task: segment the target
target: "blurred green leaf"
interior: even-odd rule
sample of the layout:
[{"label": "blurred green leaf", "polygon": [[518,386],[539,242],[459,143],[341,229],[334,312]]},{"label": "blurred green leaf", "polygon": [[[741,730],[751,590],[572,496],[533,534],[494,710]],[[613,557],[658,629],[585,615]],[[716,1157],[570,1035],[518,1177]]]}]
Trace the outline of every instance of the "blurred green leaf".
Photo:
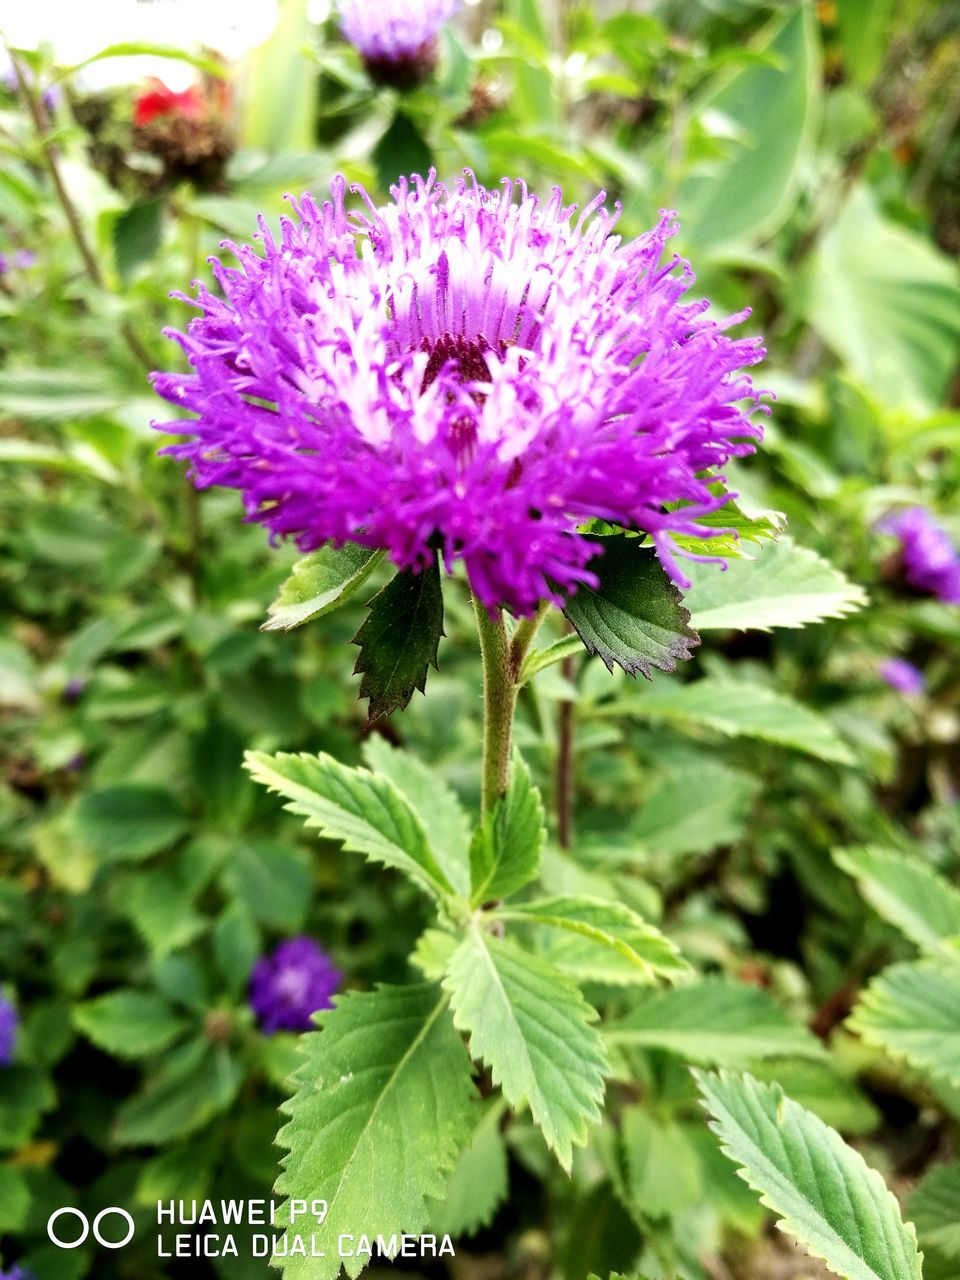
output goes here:
[{"label": "blurred green leaf", "polygon": [[800,627],[829,618],[842,617],[865,606],[867,598],[863,590],[811,550],[797,545],[792,538],[785,536],[778,541],[767,545],[756,560],[733,560],[723,572],[717,565],[684,563],[684,571],[693,584],[684,593],[684,602],[691,614],[691,624],[698,629],[766,630],[773,627]]},{"label": "blurred green leaf", "polygon": [[723,127],[728,155],[694,169],[681,183],[674,202],[681,215],[683,242],[701,252],[747,237],[768,237],[782,224],[795,203],[812,131],[819,112],[819,51],[812,5],[794,4],[756,39],[754,50],[772,55],[773,64],[756,61],[719,76],[717,85],[692,104],[700,119]]},{"label": "blurred green leaf", "polygon": [[793,1021],[771,995],[760,988],[722,978],[706,978],[689,985],[643,995],[630,1013],[607,1027],[606,1036],[613,1043],[670,1050],[688,1061],[714,1065],[741,1066],[755,1059],[784,1056],[822,1057],[823,1046],[802,1026]]},{"label": "blurred green leaf", "polygon": [[856,879],[866,899],[875,910],[924,950],[938,950],[953,940],[955,950],[960,941],[960,891],[920,860],[920,855],[907,856],[894,850],[865,846],[834,851],[833,857],[838,866]]},{"label": "blurred green leaf", "polygon": [[316,104],[316,77],[308,51],[311,41],[311,26],[308,15],[308,0],[281,0],[279,21],[271,36],[248,56],[247,78],[241,109],[240,138],[243,146],[265,152],[271,157],[284,152],[306,152],[313,147]]},{"label": "blurred green leaf", "polygon": [[847,1025],[870,1044],[879,1047],[896,1059],[905,1060],[924,1074],[943,1079],[951,1086],[960,1087],[960,955],[959,951],[951,962],[926,961],[891,965],[871,981],[861,996]]},{"label": "blurred green leaf", "polygon": [[828,720],[784,693],[763,686],[704,677],[686,684],[663,680],[637,694],[592,708],[588,715],[606,718],[625,714],[656,721],[663,720],[685,726],[706,728],[726,736],[742,736],[775,743],[835,763],[853,765],[854,758],[849,748],[838,735]]},{"label": "blurred green leaf", "polygon": [[887,405],[926,409],[939,404],[955,369],[960,332],[960,289],[956,267],[919,235],[884,218],[870,189],[860,184],[849,196],[838,218],[820,238],[811,264],[804,316],[870,391]]},{"label": "blurred green leaf", "polygon": [[168,1047],[182,1035],[188,1024],[161,996],[149,992],[119,989],[77,1005],[73,1014],[75,1024],[97,1047],[118,1058],[134,1058],[152,1055]]},{"label": "blurred green leaf", "polygon": [[78,837],[95,851],[100,860],[140,860],[174,844],[188,829],[187,815],[174,795],[160,787],[130,784],[88,791],[79,798],[72,814],[72,827]]},{"label": "blurred green leaf", "polygon": [[906,1208],[916,1226],[921,1244],[924,1248],[934,1248],[950,1259],[960,1260],[960,1160],[945,1164],[938,1164],[928,1171],[907,1197]]}]

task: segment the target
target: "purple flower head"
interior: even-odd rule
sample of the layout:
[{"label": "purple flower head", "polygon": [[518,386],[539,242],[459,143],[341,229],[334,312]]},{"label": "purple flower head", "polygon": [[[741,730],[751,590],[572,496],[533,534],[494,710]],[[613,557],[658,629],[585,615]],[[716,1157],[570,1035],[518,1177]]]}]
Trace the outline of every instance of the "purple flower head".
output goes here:
[{"label": "purple flower head", "polygon": [[281,943],[271,954],[260,958],[253,969],[250,987],[250,1003],[264,1031],[270,1033],[280,1030],[302,1031],[311,1029],[313,1013],[332,1006],[331,998],[343,977],[329,957],[312,938],[299,936]]},{"label": "purple flower head", "polygon": [[880,531],[892,534],[899,539],[901,546],[901,565],[906,582],[916,590],[934,595],[945,603],[960,604],[960,555],[945,532],[923,507],[913,507],[892,513],[884,518],[877,526]]},{"label": "purple flower head", "polygon": [[905,695],[918,695],[924,691],[926,682],[923,673],[912,663],[904,659],[895,657],[886,660],[881,663],[878,669],[880,676],[891,688]]},{"label": "purple flower head", "polygon": [[0,994],[0,1066],[7,1066],[12,1060],[19,1020],[14,1006]]},{"label": "purple flower head", "polygon": [[347,40],[357,48],[372,79],[376,82],[403,88],[413,87],[427,79],[436,65],[438,32],[459,6],[459,0],[339,0],[342,31]]},{"label": "purple flower head", "polygon": [[189,461],[196,486],[224,485],[242,490],[248,516],[309,551],[330,540],[386,549],[399,567],[416,569],[441,554],[448,570],[461,559],[474,591],[489,609],[502,604],[521,615],[597,580],[586,565],[597,549],[578,530],[592,517],[649,533],[664,566],[683,587],[674,536],[711,534],[697,520],[721,508],[729,495],[712,491],[712,468],[752,451],[762,432],[739,404],[758,399],[742,370],[764,356],[759,339],[731,339],[724,331],[747,313],[718,321],[707,316],[707,303],[683,301],[694,280],[687,262],[663,254],[676,225],[669,214],[638,239],[622,244],[601,193],[575,219],[559,190],[544,204],[512,180],[489,192],[470,178],[448,191],[431,176],[393,187],[393,201],[378,210],[359,187],[365,210],[347,213],[343,178],[322,207],[305,195],[277,243],[261,217],[263,253],[226,243],[240,267],[213,266],[223,299],[200,284],[188,333],[167,332],[183,346],[194,372],[153,374],[156,392],[197,417],[161,428],[193,438],[167,451]]}]

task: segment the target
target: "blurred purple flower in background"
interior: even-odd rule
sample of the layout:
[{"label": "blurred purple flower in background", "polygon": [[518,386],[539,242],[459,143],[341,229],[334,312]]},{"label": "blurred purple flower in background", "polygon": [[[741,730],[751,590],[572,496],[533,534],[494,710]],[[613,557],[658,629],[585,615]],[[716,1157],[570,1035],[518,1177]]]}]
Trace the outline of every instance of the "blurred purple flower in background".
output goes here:
[{"label": "blurred purple flower in background", "polygon": [[900,559],[906,582],[915,589],[935,596],[945,603],[960,604],[960,554],[953,546],[947,534],[936,522],[929,512],[921,507],[913,507],[892,513],[879,522],[877,528],[898,538],[901,545]]},{"label": "blurred purple flower in background", "polygon": [[342,975],[330,958],[314,940],[306,936],[298,936],[282,943],[270,954],[260,958],[253,969],[250,986],[250,1003],[264,1032],[270,1033],[281,1030],[304,1031],[312,1027],[312,1014],[332,1006],[331,998],[342,980]]},{"label": "blurred purple flower in background", "polygon": [[924,691],[926,682],[923,673],[913,664],[905,659],[895,657],[883,661],[878,668],[880,676],[891,688],[905,695],[917,695]]},{"label": "blurred purple flower in background", "polygon": [[459,6],[460,0],[361,0],[338,0],[344,37],[357,48],[372,79],[398,88],[413,87],[427,79],[436,65],[438,32]]},{"label": "blurred purple flower in background", "polygon": [[19,1020],[14,1006],[0,994],[0,1066],[7,1066],[12,1060]]},{"label": "blurred purple flower in background", "polygon": [[543,204],[518,181],[489,192],[470,178],[448,191],[431,176],[393,187],[393,201],[378,210],[359,187],[366,209],[348,213],[344,179],[334,180],[333,199],[320,206],[305,195],[277,244],[261,217],[264,254],[228,244],[240,267],[214,266],[222,298],[201,285],[187,334],[166,331],[184,347],[194,373],[154,373],[155,391],[196,419],[166,423],[162,429],[193,438],[168,450],[189,461],[196,486],[224,485],[242,490],[249,519],[262,521],[276,536],[294,536],[302,551],[347,540],[387,550],[398,567],[417,569],[440,554],[448,569],[462,559],[475,594],[485,605],[530,614],[544,598],[557,600],[596,578],[586,566],[598,549],[577,530],[593,517],[649,533],[666,570],[685,587],[675,556],[693,554],[673,539],[715,534],[697,521],[725,504],[711,469],[753,451],[762,433],[740,402],[758,403],[751,379],[741,372],[765,354],[758,338],[731,339],[724,331],[748,313],[715,321],[705,301],[683,302],[695,279],[686,261],[664,253],[676,226],[670,214],[639,238],[622,244],[601,192],[576,218],[558,190]]},{"label": "blurred purple flower in background", "polygon": [[25,249],[20,249],[9,255],[0,253],[0,277],[12,270],[26,270],[35,265],[37,256],[33,250]]},{"label": "blurred purple flower in background", "polygon": [[17,1264],[13,1264],[12,1269],[5,1271],[0,1271],[0,1280],[35,1280],[34,1273],[27,1270],[21,1267]]}]

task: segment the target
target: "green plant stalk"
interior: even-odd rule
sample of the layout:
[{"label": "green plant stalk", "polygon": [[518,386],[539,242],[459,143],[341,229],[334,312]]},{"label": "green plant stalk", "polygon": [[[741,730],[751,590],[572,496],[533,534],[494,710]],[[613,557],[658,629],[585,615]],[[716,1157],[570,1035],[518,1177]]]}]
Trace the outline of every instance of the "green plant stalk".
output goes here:
[{"label": "green plant stalk", "polygon": [[510,637],[503,611],[498,609],[493,615],[474,597],[483,671],[484,706],[481,814],[484,818],[491,813],[499,798],[506,792],[510,765],[513,723],[519,691],[518,678],[523,660],[549,608],[549,602],[543,602],[533,617],[521,619]]},{"label": "green plant stalk", "polygon": [[[56,195],[88,277],[96,288],[106,292],[107,286],[95,253],[89,242],[79,213],[68,190],[59,167],[56,146],[50,141],[46,112],[41,99],[24,70],[17,53],[7,46],[7,51],[17,83],[18,90],[26,105],[50,175]],[[155,363],[128,321],[122,321],[120,328],[121,335],[135,359],[149,371]]]}]

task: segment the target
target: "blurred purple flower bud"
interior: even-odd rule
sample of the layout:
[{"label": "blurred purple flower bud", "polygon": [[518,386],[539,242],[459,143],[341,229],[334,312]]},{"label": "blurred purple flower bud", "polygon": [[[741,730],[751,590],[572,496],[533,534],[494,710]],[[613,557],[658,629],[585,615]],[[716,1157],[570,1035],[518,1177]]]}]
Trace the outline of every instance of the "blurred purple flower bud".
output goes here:
[{"label": "blurred purple flower bud", "polygon": [[891,688],[905,695],[918,695],[924,691],[926,683],[924,675],[916,666],[905,659],[899,658],[890,658],[881,663],[878,669],[881,677]]},{"label": "blurred purple flower bud", "polygon": [[8,1066],[12,1059],[19,1020],[16,1010],[10,1002],[0,995],[0,1066]]}]

